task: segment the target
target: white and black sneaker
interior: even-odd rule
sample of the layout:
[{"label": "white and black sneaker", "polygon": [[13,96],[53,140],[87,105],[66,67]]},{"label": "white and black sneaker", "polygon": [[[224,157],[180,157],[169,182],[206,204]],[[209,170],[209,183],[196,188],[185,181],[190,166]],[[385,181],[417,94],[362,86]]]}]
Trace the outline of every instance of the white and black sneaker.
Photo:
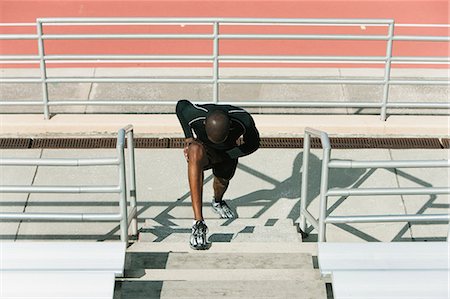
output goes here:
[{"label": "white and black sneaker", "polygon": [[208,229],[204,221],[202,220],[198,220],[193,224],[192,228],[192,232],[190,238],[190,247],[195,250],[206,250],[210,248],[212,243],[208,243],[207,238]]},{"label": "white and black sneaker", "polygon": [[217,202],[213,199],[212,204],[212,208],[215,213],[219,214],[221,218],[227,219],[231,219],[235,218],[235,214],[230,208],[224,200]]}]

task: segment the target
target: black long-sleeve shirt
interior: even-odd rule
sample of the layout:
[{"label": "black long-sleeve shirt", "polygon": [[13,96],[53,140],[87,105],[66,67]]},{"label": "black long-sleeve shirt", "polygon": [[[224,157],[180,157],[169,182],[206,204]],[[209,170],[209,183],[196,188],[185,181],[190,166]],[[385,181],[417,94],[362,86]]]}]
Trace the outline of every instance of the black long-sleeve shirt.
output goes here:
[{"label": "black long-sleeve shirt", "polygon": [[[224,152],[229,158],[234,159],[250,154],[259,148],[260,142],[259,133],[255,126],[254,121],[250,114],[241,108],[229,105],[222,105],[208,104],[196,105],[187,100],[180,100],[177,104],[176,109],[176,113],[184,132],[186,138],[193,138],[195,132],[195,137],[209,147]],[[227,113],[230,119],[230,131],[227,138],[223,143],[217,144],[210,141],[207,136],[204,123],[206,119],[208,112],[216,109],[220,109]],[[242,135],[244,143],[238,146],[237,141]]]}]

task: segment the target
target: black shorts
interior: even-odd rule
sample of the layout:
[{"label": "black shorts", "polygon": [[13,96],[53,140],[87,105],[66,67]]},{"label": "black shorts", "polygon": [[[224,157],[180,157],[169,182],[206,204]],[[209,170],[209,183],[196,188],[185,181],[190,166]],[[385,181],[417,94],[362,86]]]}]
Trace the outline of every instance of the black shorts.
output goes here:
[{"label": "black shorts", "polygon": [[212,169],[214,176],[228,180],[230,180],[234,176],[238,163],[238,159],[231,159],[227,157],[225,153],[216,150],[204,145],[208,159],[208,163],[203,169],[205,170]]}]

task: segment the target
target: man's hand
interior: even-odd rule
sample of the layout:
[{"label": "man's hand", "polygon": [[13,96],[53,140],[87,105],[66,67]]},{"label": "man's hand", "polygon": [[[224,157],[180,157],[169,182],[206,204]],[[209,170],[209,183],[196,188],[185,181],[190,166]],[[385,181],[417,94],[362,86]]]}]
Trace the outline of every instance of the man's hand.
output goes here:
[{"label": "man's hand", "polygon": [[194,138],[186,138],[185,140],[184,151],[184,155],[187,162],[189,162],[188,151],[189,146],[193,141],[194,143]]}]

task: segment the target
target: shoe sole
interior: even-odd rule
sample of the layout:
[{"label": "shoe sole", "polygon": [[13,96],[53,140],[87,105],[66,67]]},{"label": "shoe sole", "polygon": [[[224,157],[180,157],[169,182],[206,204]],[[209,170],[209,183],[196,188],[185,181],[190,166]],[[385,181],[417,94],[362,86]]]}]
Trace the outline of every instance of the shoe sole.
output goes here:
[{"label": "shoe sole", "polygon": [[212,205],[211,208],[216,214],[218,214],[221,218],[222,219],[233,219],[237,218],[235,216],[229,217],[222,217],[220,212],[216,210]]},{"label": "shoe sole", "polygon": [[207,243],[206,245],[198,246],[197,247],[192,245],[193,244],[190,244],[190,248],[194,250],[207,250],[211,247],[212,243]]}]

